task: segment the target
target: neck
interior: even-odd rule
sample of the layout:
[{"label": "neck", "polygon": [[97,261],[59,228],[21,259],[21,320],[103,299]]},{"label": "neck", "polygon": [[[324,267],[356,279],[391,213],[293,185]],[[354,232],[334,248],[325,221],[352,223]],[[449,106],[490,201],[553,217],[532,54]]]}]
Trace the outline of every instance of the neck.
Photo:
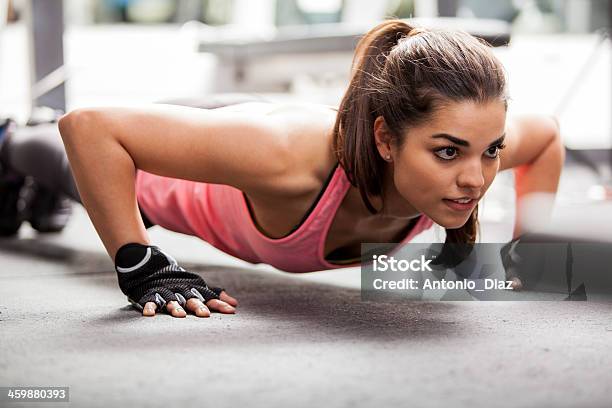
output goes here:
[{"label": "neck", "polygon": [[418,211],[397,191],[393,178],[393,170],[390,165],[385,172],[382,196],[376,196],[368,195],[368,199],[372,205],[378,212],[377,214],[371,214],[363,202],[358,188],[351,187],[352,193],[364,218],[369,219],[383,220],[389,222],[397,222],[404,223],[422,214]]}]

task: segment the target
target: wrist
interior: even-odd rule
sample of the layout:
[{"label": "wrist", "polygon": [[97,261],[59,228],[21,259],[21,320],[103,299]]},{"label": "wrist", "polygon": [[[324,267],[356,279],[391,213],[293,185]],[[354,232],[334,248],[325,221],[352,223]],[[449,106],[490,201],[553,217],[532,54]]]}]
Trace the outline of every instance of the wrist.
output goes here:
[{"label": "wrist", "polygon": [[556,197],[555,193],[543,192],[534,192],[517,197],[516,207],[515,224],[513,235],[513,239],[526,232],[545,229],[552,218],[552,214],[554,207]]},{"label": "wrist", "polygon": [[129,243],[120,247],[117,251],[115,255],[114,261],[115,265],[118,269],[124,269],[133,267],[138,264],[142,262],[147,256],[147,254],[150,259],[151,252],[148,245],[144,245],[139,243]]}]

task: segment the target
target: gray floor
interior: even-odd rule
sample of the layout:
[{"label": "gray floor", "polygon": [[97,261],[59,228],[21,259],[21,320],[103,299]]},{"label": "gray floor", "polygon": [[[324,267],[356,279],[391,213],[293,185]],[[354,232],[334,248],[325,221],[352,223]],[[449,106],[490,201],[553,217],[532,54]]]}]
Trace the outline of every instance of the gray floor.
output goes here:
[{"label": "gray floor", "polygon": [[400,304],[362,302],[357,287],[358,271],[349,270],[297,276],[281,273],[265,266],[252,266],[224,255],[193,238],[155,228],[151,232],[153,240],[169,250],[189,268],[204,275],[211,282],[224,286],[241,301],[238,314],[231,316],[214,315],[208,319],[174,319],[166,315],[145,319],[127,305],[117,286],[112,266],[82,209],[78,208],[66,231],[56,236],[38,236],[26,225],[16,240],[0,240],[0,386],[70,386],[71,406],[106,407],[114,403],[132,407],[203,406],[231,407],[250,406],[338,406],[566,407],[608,407],[612,405],[611,303],[601,302],[416,302]]},{"label": "gray floor", "polygon": [[[261,265],[253,266],[223,255],[193,238],[153,229],[151,239],[211,282],[224,286],[242,302],[236,315],[199,320],[192,316],[182,320],[163,315],[145,319],[128,307],[118,288],[112,266],[83,211],[79,209],[64,233],[40,238],[24,226],[18,240],[0,240],[0,386],[70,386],[71,406],[186,407],[328,406],[569,407],[612,407],[612,306],[603,302],[415,302],[402,305],[360,302],[358,270],[344,270],[300,276],[283,274]],[[151,36],[153,29],[128,35],[121,27],[112,31],[71,29],[67,34],[67,62],[74,70],[68,91],[71,108],[92,105],[139,103],[204,92],[209,60],[180,52],[175,32]],[[592,49],[591,38],[537,38],[515,38],[515,49],[502,56],[511,74],[511,92],[518,111],[551,112],[563,101],[564,93]],[[607,53],[593,67],[562,116],[564,139],[573,146],[590,147],[595,141],[609,147],[609,96],[600,94],[610,79]],[[1,111],[25,120],[28,97],[24,27],[15,27],[4,32],[2,55],[12,57],[0,59]],[[503,200],[489,202],[482,214],[484,241],[508,240],[511,234],[513,195],[508,181],[497,185],[497,193]],[[560,201],[568,205],[581,205],[594,174],[584,169],[579,177],[562,179]],[[340,93],[305,90],[296,99],[329,103]],[[116,54],[121,56],[123,65],[114,64]]]}]

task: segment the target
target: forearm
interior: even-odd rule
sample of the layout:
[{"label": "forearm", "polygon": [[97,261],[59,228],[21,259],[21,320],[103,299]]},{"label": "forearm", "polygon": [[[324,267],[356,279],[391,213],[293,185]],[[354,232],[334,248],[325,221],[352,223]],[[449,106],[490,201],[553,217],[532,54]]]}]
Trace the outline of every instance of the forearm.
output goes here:
[{"label": "forearm", "polygon": [[109,255],[113,260],[118,249],[123,245],[131,242],[149,244],[149,239],[138,209],[135,191],[135,177],[136,169],[132,158],[122,145],[113,137],[112,130],[94,114],[85,111],[84,113],[72,113],[61,119],[59,127],[82,203],[86,209],[91,220]]},{"label": "forearm", "polygon": [[532,162],[514,168],[516,195],[516,216],[513,234],[513,239],[524,232],[525,225],[531,225],[535,222],[540,223],[545,223],[551,215],[565,157],[565,149],[561,139],[557,134],[538,156]]}]

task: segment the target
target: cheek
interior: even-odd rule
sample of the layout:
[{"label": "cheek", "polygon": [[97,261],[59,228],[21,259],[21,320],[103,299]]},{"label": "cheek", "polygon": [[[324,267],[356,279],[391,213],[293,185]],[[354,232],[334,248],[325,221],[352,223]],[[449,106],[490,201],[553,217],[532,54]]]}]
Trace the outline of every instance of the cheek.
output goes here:
[{"label": "cheek", "polygon": [[496,162],[489,166],[484,165],[483,168],[483,173],[485,184],[484,189],[486,192],[490,186],[493,182],[495,178],[497,175],[499,167],[499,161]]},{"label": "cheek", "polygon": [[439,200],[443,194],[444,190],[449,190],[448,186],[452,185],[454,175],[450,171],[442,172],[433,160],[425,154],[414,155],[409,159],[405,159],[395,165],[395,184],[398,191],[401,195],[416,207],[418,208],[420,204],[428,204],[435,200]]}]

